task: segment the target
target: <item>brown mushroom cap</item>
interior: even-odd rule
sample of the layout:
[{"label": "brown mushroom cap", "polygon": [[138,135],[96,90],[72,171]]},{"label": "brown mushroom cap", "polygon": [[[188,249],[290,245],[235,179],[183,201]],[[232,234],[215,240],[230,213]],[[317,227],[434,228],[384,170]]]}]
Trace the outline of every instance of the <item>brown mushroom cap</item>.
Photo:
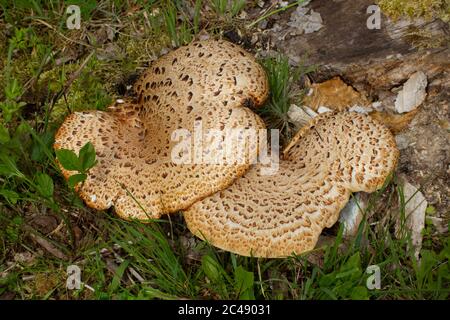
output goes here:
[{"label": "brown mushroom cap", "polygon": [[260,176],[260,164],[253,166],[247,173],[228,188],[196,203],[183,213],[189,229],[199,237],[222,249],[246,256],[265,257],[282,257],[301,253],[313,249],[323,228],[330,227],[337,221],[340,211],[348,201],[351,192],[363,191],[372,192],[381,187],[388,176],[394,169],[399,153],[396,147],[394,138],[387,128],[367,116],[351,112],[335,113],[320,114],[299,131],[285,150],[277,174],[270,176]]},{"label": "brown mushroom cap", "polygon": [[[90,141],[95,147],[98,163],[89,173],[87,180],[76,187],[80,197],[91,207],[101,210],[114,206],[117,214],[122,217],[139,219],[158,218],[162,214],[175,212],[186,208],[195,202],[228,186],[249,169],[251,163],[198,164],[192,158],[192,164],[177,164],[172,161],[171,151],[180,141],[172,141],[174,130],[185,129],[194,134],[194,124],[201,122],[203,131],[233,128],[265,128],[263,121],[245,106],[260,106],[268,96],[268,84],[264,70],[252,56],[236,45],[223,41],[208,40],[194,43],[171,52],[154,62],[137,82],[134,88],[139,98],[136,103],[128,102],[110,107],[109,112],[95,111],[77,112],[68,116],[56,134],[54,149],[70,149],[78,152],[84,144]],[[214,146],[203,140],[203,150],[214,152]],[[249,148],[246,154],[248,158],[256,156],[257,151]],[[73,173],[62,168],[63,174],[67,178]]]}]

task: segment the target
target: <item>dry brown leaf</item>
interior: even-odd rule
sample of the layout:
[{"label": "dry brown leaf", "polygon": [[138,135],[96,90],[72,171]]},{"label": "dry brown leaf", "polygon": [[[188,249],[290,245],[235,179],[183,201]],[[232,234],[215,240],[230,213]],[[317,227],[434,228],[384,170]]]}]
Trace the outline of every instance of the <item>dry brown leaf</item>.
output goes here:
[{"label": "dry brown leaf", "polygon": [[358,92],[348,85],[339,77],[335,77],[322,83],[315,83],[310,86],[313,91],[312,94],[306,97],[303,103],[315,111],[321,106],[323,106],[338,111],[345,111],[356,105],[361,106],[368,106],[370,103],[366,97]]},{"label": "dry brown leaf", "polygon": [[418,109],[407,113],[401,114],[396,114],[388,112],[384,112],[374,111],[369,114],[372,118],[382,123],[391,130],[392,133],[396,134],[406,129],[417,113]]},{"label": "dry brown leaf", "polygon": [[41,273],[37,273],[34,279],[34,284],[36,292],[38,296],[42,296],[46,295],[50,291],[54,289],[57,284],[61,282],[57,274],[49,272],[45,272]]},{"label": "dry brown leaf", "polygon": [[51,254],[56,257],[62,260],[69,260],[69,257],[65,254],[53,244],[50,241],[39,235],[38,234],[30,233],[30,236],[32,240],[33,240]]}]

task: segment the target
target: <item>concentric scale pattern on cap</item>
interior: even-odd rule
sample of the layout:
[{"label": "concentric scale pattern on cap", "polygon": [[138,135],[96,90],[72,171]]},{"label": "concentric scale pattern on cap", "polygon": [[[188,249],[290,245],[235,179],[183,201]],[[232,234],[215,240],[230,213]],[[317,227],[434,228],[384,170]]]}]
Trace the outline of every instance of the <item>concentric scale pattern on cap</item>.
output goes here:
[{"label": "concentric scale pattern on cap", "polygon": [[340,211],[348,201],[351,192],[363,191],[372,192],[381,187],[386,179],[395,167],[399,153],[396,147],[394,138],[387,128],[367,116],[355,113],[345,112],[341,113],[325,113],[315,118],[306,126],[301,129],[284,151],[279,164],[279,171],[271,176],[260,176],[260,164],[253,166],[247,173],[228,188],[196,203],[183,213],[190,230],[199,237],[222,249],[247,256],[266,257],[282,257],[301,253],[313,249],[324,227],[330,227],[337,221]]},{"label": "concentric scale pattern on cap", "polygon": [[[223,131],[230,128],[265,128],[262,120],[247,107],[258,107],[266,100],[268,93],[267,77],[263,69],[250,54],[233,44],[224,41],[206,40],[192,43],[171,52],[155,61],[134,85],[139,101],[113,105],[108,112],[99,111],[77,112],[68,116],[56,135],[55,149],[69,149],[78,152],[86,142],[93,142],[99,163],[91,171],[85,183],[76,186],[80,196],[89,206],[101,210],[113,206],[120,217],[141,219],[158,218],[162,214],[175,212],[228,186],[249,169],[251,163],[238,163],[206,164],[202,163],[178,164],[172,160],[172,151],[180,142],[174,133],[177,129],[188,130],[193,136],[196,128],[205,132],[211,129]],[[203,153],[214,152],[214,144],[203,141]],[[179,152],[180,159],[195,151],[193,146]],[[257,150],[245,146],[249,160],[256,155]],[[61,169],[66,178],[74,173]]]}]

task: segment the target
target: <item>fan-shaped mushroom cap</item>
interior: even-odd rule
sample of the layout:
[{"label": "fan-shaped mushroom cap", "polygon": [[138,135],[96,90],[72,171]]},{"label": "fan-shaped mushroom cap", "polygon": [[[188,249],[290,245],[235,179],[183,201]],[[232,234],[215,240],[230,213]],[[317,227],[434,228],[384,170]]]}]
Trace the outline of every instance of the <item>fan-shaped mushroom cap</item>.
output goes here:
[{"label": "fan-shaped mushroom cap", "polygon": [[[87,180],[76,187],[80,196],[89,206],[101,210],[113,206],[120,217],[141,219],[157,218],[162,214],[174,212],[186,208],[195,202],[228,186],[250,168],[250,162],[213,164],[195,161],[194,130],[225,130],[231,128],[265,128],[262,120],[245,106],[260,106],[268,96],[268,86],[265,72],[252,56],[236,45],[223,41],[208,40],[194,43],[171,52],[154,62],[134,86],[139,98],[136,103],[127,102],[110,107],[109,112],[95,111],[73,113],[67,117],[56,136],[55,149],[70,149],[76,152],[87,142],[93,142],[99,163],[89,173]],[[175,133],[177,129],[189,131],[191,146],[179,149],[177,155],[184,164],[173,162],[172,152],[182,139]],[[216,146],[203,139],[203,154],[213,153]],[[258,150],[248,147],[245,156],[249,159],[256,156]],[[62,168],[63,173],[67,179],[72,173]],[[190,155],[192,163],[186,164]]]},{"label": "fan-shaped mushroom cap", "polygon": [[222,249],[247,256],[266,257],[281,257],[304,252],[313,249],[323,228],[330,227],[337,221],[340,211],[348,201],[351,192],[363,191],[372,192],[381,187],[388,176],[394,169],[399,154],[393,137],[389,130],[369,117],[357,113],[345,112],[336,114],[331,112],[319,115],[299,131],[284,151],[278,172],[271,176],[260,176],[259,164],[254,166],[242,177],[238,179],[230,187],[196,203],[183,213],[190,230],[199,237]]}]

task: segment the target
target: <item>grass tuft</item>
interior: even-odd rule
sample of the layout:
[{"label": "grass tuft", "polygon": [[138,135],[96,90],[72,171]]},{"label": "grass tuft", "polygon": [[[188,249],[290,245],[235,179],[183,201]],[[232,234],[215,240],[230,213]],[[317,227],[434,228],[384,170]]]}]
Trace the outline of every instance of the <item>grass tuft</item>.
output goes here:
[{"label": "grass tuft", "polygon": [[305,93],[305,88],[300,84],[304,82],[306,76],[315,70],[315,66],[306,67],[302,65],[295,67],[290,66],[288,58],[281,55],[275,57],[266,59],[262,62],[268,76],[270,95],[268,101],[261,110],[260,113],[270,129],[276,129],[280,130],[280,137],[283,142],[289,141],[293,134],[295,129],[288,116],[288,112],[291,104],[301,104]]}]

